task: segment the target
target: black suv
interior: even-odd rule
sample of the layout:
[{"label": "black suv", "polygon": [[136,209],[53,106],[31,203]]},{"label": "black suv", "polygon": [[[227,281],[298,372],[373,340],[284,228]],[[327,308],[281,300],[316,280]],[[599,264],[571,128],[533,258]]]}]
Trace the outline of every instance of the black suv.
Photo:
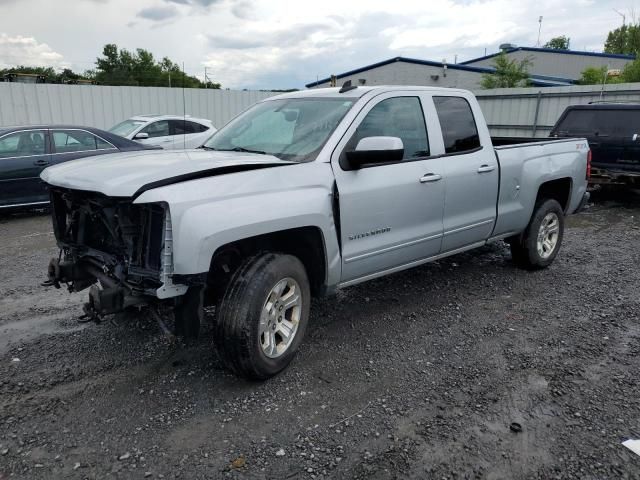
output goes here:
[{"label": "black suv", "polygon": [[550,137],[582,137],[588,140],[592,153],[592,168],[590,182],[596,184],[616,184],[640,186],[640,104],[594,103],[593,104],[569,106],[563,113],[551,131]]}]

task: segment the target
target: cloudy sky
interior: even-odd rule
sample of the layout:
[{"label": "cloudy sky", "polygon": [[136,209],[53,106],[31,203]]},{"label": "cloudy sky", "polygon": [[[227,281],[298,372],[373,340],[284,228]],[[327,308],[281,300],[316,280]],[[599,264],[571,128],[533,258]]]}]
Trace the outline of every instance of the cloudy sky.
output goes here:
[{"label": "cloudy sky", "polygon": [[203,77],[205,65],[211,78],[230,88],[299,88],[320,78],[397,56],[436,60],[462,61],[496,51],[500,43],[509,42],[524,46],[535,46],[538,35],[538,17],[543,16],[541,43],[554,36],[568,35],[574,50],[601,51],[608,31],[621,25],[622,18],[612,10],[619,10],[631,19],[635,0],[408,0],[323,0],[319,1],[253,0],[0,0],[0,66],[20,64],[68,67],[81,71],[92,68],[105,43],[114,43],[127,49],[146,48],[159,58],[166,56],[185,66],[187,73]]}]

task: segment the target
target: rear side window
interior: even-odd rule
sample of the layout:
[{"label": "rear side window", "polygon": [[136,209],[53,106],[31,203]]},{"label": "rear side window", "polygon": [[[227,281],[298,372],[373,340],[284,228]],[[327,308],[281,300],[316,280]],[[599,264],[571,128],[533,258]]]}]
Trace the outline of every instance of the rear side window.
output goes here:
[{"label": "rear side window", "polygon": [[403,160],[409,160],[429,156],[429,145],[423,112],[420,100],[416,97],[396,97],[383,100],[372,108],[363,120],[346,146],[345,151],[354,150],[361,139],[374,136],[384,136],[397,137],[402,140],[404,148]]},{"label": "rear side window", "polygon": [[553,133],[560,136],[573,135],[600,136],[621,137],[630,137],[636,133],[640,133],[640,110],[628,109],[581,109],[577,110],[570,110],[563,119],[556,127]]},{"label": "rear side window", "polygon": [[194,122],[182,120],[170,120],[171,135],[178,135],[200,133],[209,129],[205,126]]},{"label": "rear side window", "polygon": [[115,148],[110,144],[88,132],[81,130],[57,130],[53,132],[53,139],[56,153],[66,153]]},{"label": "rear side window", "polygon": [[441,126],[446,154],[463,153],[467,151],[474,150],[481,146],[476,124],[471,108],[467,100],[461,97],[433,97],[434,102]]}]

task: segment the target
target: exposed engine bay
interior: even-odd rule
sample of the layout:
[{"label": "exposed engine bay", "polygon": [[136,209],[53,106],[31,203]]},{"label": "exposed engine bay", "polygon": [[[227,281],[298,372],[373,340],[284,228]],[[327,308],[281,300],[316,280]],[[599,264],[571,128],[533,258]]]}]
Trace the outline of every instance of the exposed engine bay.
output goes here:
[{"label": "exposed engine bay", "polygon": [[108,197],[98,193],[58,188],[51,188],[51,201],[54,233],[60,250],[59,258],[51,260],[48,269],[48,280],[45,284],[59,288],[61,284],[66,284],[69,290],[75,292],[90,288],[89,302],[84,307],[86,316],[96,319],[103,315],[117,312],[134,305],[143,305],[151,301],[183,294],[187,287],[173,284],[170,277],[172,270],[172,243],[170,214],[168,208],[161,204],[133,204],[132,199]]}]

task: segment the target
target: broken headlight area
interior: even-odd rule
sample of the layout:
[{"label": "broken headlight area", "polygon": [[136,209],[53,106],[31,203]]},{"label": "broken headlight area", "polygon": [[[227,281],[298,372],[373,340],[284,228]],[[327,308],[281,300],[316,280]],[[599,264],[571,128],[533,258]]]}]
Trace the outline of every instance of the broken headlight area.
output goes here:
[{"label": "broken headlight area", "polygon": [[131,199],[107,197],[98,193],[54,188],[50,191],[54,232],[61,255],[49,263],[47,284],[59,287],[62,282],[67,285],[70,291],[80,291],[90,287],[90,299],[84,310],[90,315],[97,316],[117,312],[129,306],[147,303],[151,298],[167,298],[181,293],[180,286],[172,285],[172,242],[169,210],[163,204],[133,204]]}]

